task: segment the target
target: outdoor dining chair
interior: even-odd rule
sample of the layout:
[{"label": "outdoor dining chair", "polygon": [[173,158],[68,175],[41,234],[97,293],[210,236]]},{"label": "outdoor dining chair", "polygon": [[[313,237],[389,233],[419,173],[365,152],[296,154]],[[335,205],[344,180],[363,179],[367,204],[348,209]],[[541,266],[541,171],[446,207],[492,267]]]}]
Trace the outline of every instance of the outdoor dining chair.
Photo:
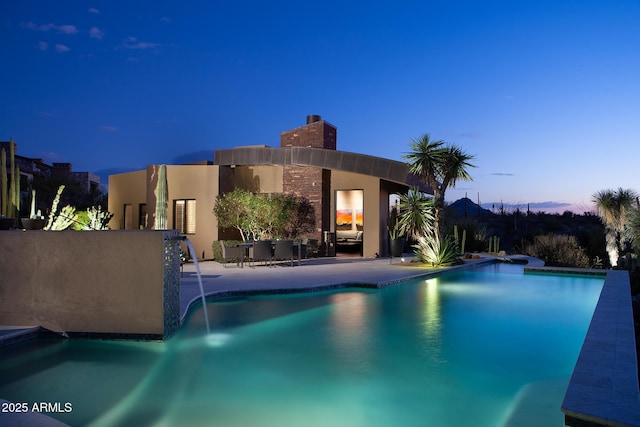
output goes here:
[{"label": "outdoor dining chair", "polygon": [[293,240],[277,240],[275,244],[274,260],[290,260],[292,268],[294,263],[294,257]]},{"label": "outdoor dining chair", "polygon": [[223,267],[226,268],[228,263],[235,259],[236,265],[239,266],[241,261],[243,248],[238,246],[231,247],[227,247],[225,241],[220,241],[221,249],[222,249]]},{"label": "outdoor dining chair", "polygon": [[272,243],[270,240],[258,240],[253,243],[253,245],[249,250],[249,256],[255,264],[256,261],[261,261],[266,262],[269,266],[273,260]]}]

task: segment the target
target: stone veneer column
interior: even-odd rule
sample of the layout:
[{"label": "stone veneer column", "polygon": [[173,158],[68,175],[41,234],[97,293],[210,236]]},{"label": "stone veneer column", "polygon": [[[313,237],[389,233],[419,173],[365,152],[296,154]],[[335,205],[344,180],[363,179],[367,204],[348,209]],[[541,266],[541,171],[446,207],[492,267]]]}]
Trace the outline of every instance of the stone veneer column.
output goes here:
[{"label": "stone veneer column", "polygon": [[[331,229],[330,222],[331,170],[308,166],[285,165],[283,172],[283,192],[305,197],[315,209],[316,227],[315,233],[311,237],[322,241],[323,232]],[[306,125],[281,133],[280,144],[282,148],[293,147],[305,147],[335,150],[337,141],[337,129],[332,125],[324,121],[318,116],[308,116]]]}]

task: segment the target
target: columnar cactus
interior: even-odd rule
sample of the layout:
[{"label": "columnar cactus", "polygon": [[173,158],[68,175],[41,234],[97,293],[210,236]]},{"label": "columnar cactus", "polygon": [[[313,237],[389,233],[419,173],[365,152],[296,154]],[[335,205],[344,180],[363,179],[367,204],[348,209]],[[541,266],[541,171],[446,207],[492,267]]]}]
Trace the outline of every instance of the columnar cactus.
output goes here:
[{"label": "columnar cactus", "polygon": [[[9,169],[7,169],[7,164],[6,152],[3,147],[0,158],[1,166],[1,197],[1,215],[10,218],[18,218],[20,203],[20,178],[19,168],[15,162],[15,144],[12,138],[9,143]],[[7,187],[8,173],[11,172],[11,178]]]},{"label": "columnar cactus", "polygon": [[32,190],[32,195],[30,209],[30,214],[29,218],[33,219],[37,218],[36,215],[36,190]]},{"label": "columnar cactus", "polygon": [[168,227],[168,190],[166,168],[164,164],[159,167],[158,179],[155,192],[156,202],[154,229],[159,230],[166,230]]},{"label": "columnar cactus", "polygon": [[1,201],[0,216],[7,216],[8,198],[7,175],[6,156],[6,151],[2,147],[0,155],[1,169],[0,174],[0,197]]}]

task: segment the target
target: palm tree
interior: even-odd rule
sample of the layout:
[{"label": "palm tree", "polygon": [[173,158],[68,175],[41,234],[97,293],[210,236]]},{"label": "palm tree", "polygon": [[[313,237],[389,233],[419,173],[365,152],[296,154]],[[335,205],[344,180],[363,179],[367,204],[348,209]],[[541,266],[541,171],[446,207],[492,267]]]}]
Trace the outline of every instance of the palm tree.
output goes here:
[{"label": "palm tree", "polygon": [[610,258],[611,266],[618,266],[618,260],[624,249],[626,228],[629,221],[629,216],[634,207],[634,202],[637,202],[638,194],[633,190],[620,188],[617,190],[601,190],[594,194],[592,199],[596,206],[599,215],[604,223],[606,232],[606,248]]},{"label": "palm tree", "polygon": [[444,222],[445,192],[450,186],[455,187],[458,180],[471,181],[472,179],[467,169],[475,166],[468,162],[475,157],[462,150],[459,146],[446,143],[442,140],[432,140],[427,133],[408,142],[412,152],[403,156],[408,162],[410,172],[421,177],[425,183],[432,188],[434,197],[434,227],[437,233],[438,240],[442,241],[444,237]]},{"label": "palm tree", "polygon": [[640,200],[636,199],[635,205],[629,213],[629,221],[627,225],[627,236],[637,250],[640,250]]}]

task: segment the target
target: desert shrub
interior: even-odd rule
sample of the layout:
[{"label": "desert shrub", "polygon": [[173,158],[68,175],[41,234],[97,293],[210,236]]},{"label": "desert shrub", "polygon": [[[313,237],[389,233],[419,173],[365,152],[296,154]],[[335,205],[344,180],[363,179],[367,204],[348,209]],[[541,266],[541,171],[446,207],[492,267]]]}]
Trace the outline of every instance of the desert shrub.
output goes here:
[{"label": "desert shrub", "polygon": [[546,265],[551,266],[574,267],[586,268],[590,267],[590,261],[584,249],[579,245],[575,236],[569,235],[546,234],[534,237],[533,242],[524,245],[523,252],[527,255],[535,257],[544,261]]},{"label": "desert shrub", "polygon": [[76,211],[77,216],[76,218],[76,222],[74,222],[71,226],[72,229],[77,230],[84,230],[84,224],[88,224],[90,221],[89,216],[87,211]]}]

